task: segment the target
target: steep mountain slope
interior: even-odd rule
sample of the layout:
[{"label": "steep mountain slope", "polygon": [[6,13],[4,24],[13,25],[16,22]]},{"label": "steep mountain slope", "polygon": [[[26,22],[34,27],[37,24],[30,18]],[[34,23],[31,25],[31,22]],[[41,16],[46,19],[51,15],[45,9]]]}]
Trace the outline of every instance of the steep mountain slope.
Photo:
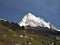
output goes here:
[{"label": "steep mountain slope", "polygon": [[19,25],[22,26],[27,26],[28,25],[34,27],[41,26],[42,27],[46,27],[50,29],[56,29],[54,25],[50,22],[46,22],[43,18],[37,17],[30,13],[29,13],[23,17],[22,21],[19,22]]},{"label": "steep mountain slope", "polygon": [[[24,37],[25,34],[23,30],[22,32],[23,29],[19,26],[17,26],[18,24],[6,21],[2,20],[0,20],[0,45],[25,45],[25,36]],[[41,42],[35,39],[32,40],[32,45],[38,45],[36,44],[40,45],[43,45]],[[28,35],[29,38],[26,39],[27,43],[26,41],[27,44],[26,45],[30,45],[30,42],[29,41],[32,36],[31,37]],[[23,37],[20,36],[23,35]],[[18,31],[18,29],[19,29],[19,30]]]},{"label": "steep mountain slope", "polygon": [[[32,26],[29,26],[29,25],[25,27],[23,26],[21,27],[21,26],[19,26],[19,25],[13,22],[8,22],[8,21],[0,20],[0,45],[30,45],[31,44],[31,45],[46,45],[46,44],[51,44],[52,45],[53,42],[55,44],[55,41],[56,41],[56,35],[58,35],[58,32],[54,30],[47,28],[47,27],[37,26],[37,27],[32,27]],[[58,37],[60,41],[60,38]],[[55,34],[57,34],[55,35]],[[50,25],[51,25],[51,24]],[[27,28],[26,28],[27,27]],[[59,32],[60,33],[60,32]],[[59,35],[60,36],[60,35]],[[60,44],[59,45],[60,45]]]}]

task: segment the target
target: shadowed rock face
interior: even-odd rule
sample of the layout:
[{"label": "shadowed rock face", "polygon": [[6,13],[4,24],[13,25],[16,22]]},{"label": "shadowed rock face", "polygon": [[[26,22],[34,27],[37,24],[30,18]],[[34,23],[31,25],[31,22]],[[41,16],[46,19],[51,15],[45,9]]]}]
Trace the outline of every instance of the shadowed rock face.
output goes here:
[{"label": "shadowed rock face", "polygon": [[60,32],[53,29],[53,30],[46,27],[42,27],[40,26],[34,27],[28,26],[28,27],[27,31],[33,33],[34,31],[36,35],[36,33],[39,34],[43,34],[49,36],[58,36],[56,35],[60,36]]}]

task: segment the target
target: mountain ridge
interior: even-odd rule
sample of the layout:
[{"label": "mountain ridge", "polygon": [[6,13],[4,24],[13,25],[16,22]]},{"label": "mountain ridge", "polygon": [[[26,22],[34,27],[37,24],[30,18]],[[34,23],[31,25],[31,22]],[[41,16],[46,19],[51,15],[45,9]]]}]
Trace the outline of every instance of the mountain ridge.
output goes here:
[{"label": "mountain ridge", "polygon": [[25,26],[29,25],[33,27],[39,26],[44,27],[46,27],[50,29],[56,29],[54,25],[50,22],[46,22],[43,18],[39,17],[37,17],[33,14],[31,13],[27,13],[29,14],[26,14],[23,18],[18,24],[21,26]]},{"label": "mountain ridge", "polygon": [[[40,17],[36,17],[34,14],[31,13],[29,13],[24,16],[23,19],[18,23],[19,26],[28,26],[28,25],[33,27],[41,26],[41,27],[46,27],[50,29],[57,30],[57,31],[60,31],[59,29],[55,28],[55,26],[51,22],[47,22],[43,18]],[[0,20],[7,21],[8,21],[2,18],[0,18]],[[41,23],[41,24],[40,23]],[[39,24],[40,24],[40,25]]]}]

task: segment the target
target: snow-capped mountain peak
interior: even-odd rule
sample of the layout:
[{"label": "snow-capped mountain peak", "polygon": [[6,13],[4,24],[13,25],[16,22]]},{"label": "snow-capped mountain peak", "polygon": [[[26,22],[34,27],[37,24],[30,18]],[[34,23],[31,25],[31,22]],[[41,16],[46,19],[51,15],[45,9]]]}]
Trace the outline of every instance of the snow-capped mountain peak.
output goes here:
[{"label": "snow-capped mountain peak", "polygon": [[21,26],[25,26],[29,25],[33,27],[39,26],[43,27],[54,28],[55,30],[55,28],[50,22],[46,22],[43,18],[37,17],[31,13],[28,13],[28,14],[24,16],[21,22],[19,22],[20,27]]},{"label": "snow-capped mountain peak", "polygon": [[5,19],[1,18],[0,19],[0,20],[7,21]]}]

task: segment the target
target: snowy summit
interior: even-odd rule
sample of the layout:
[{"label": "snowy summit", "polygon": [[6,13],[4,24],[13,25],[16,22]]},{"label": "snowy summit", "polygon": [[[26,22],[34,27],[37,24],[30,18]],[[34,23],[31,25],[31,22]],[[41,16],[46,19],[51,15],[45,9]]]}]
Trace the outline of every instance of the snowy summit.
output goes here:
[{"label": "snowy summit", "polygon": [[5,19],[1,18],[0,19],[0,20],[7,21]]},{"label": "snowy summit", "polygon": [[20,26],[27,26],[28,25],[34,27],[39,26],[44,27],[48,27],[50,29],[51,28],[56,29],[53,24],[49,23],[51,22],[46,22],[43,18],[37,17],[34,15],[30,13],[28,13],[28,14],[23,17],[23,18],[19,23]]}]

